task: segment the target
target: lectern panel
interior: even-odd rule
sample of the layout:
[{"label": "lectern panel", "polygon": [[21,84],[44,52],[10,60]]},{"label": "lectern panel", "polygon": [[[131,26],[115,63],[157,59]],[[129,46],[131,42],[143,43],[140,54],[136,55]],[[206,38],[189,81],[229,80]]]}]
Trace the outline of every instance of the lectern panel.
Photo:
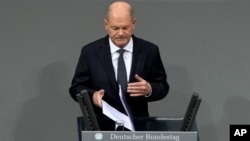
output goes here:
[{"label": "lectern panel", "polygon": [[152,132],[138,131],[133,132],[123,131],[82,131],[82,141],[197,141],[197,132],[156,132],[150,131]]},{"label": "lectern panel", "polygon": [[[145,117],[143,118],[135,118],[135,119],[136,134],[142,133],[144,137],[144,138],[149,137],[146,139],[150,139],[150,135],[161,133],[164,135],[168,136],[169,133],[173,135],[175,135],[172,133],[177,133],[179,134],[181,138],[177,141],[181,141],[180,139],[190,134],[191,132],[190,138],[192,138],[194,133],[196,137],[195,140],[191,140],[192,141],[199,141],[199,136],[198,134],[196,122],[194,122],[193,127],[192,125],[191,131],[180,131],[180,128],[183,122],[183,118],[160,117]],[[83,118],[82,117],[78,117],[77,119],[78,123],[78,129],[79,141],[96,141],[94,140],[86,140],[87,136],[88,136],[90,136],[87,134],[92,132],[88,131],[82,131],[85,129],[84,126]],[[110,133],[115,133],[117,134],[121,131],[114,131],[114,127],[115,127],[113,123],[106,119],[102,119],[103,123],[105,123],[104,125],[108,127],[108,129],[112,129],[110,130],[101,130],[100,132],[96,131],[96,133],[107,133],[107,134],[103,134],[103,136],[105,135],[105,138],[109,138],[107,136],[111,137],[116,135]],[[135,132],[125,132],[129,134],[135,133]],[[93,136],[93,131],[92,134],[92,139],[94,139]],[[114,139],[110,140],[113,141],[117,141]],[[171,140],[168,141],[176,141],[176,140]],[[146,141],[150,141],[151,140],[144,140]],[[165,141],[163,140],[158,140],[159,141]],[[100,141],[104,141],[106,140],[102,140]],[[185,141],[189,141],[189,140],[185,140]],[[85,140],[81,140],[84,139],[85,137]],[[154,140],[154,141],[158,141],[156,140]],[[85,134],[87,135],[86,137]],[[127,140],[122,140],[125,141]]]}]

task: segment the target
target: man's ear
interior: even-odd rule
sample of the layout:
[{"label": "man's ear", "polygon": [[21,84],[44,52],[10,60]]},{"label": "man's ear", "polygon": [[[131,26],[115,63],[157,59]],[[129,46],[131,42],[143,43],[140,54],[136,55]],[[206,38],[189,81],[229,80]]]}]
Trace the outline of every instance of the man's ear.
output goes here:
[{"label": "man's ear", "polygon": [[133,31],[135,29],[136,19],[137,18],[133,18],[132,21],[133,27]]},{"label": "man's ear", "polygon": [[132,21],[133,24],[135,24],[137,20],[135,19],[137,18],[133,18]]},{"label": "man's ear", "polygon": [[106,30],[108,30],[108,21],[105,17],[104,19],[104,25]]}]

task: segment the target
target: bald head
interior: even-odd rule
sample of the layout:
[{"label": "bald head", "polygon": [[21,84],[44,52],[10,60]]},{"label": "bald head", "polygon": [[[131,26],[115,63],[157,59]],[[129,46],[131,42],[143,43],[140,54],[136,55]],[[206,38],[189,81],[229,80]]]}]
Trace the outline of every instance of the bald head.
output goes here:
[{"label": "bald head", "polygon": [[129,3],[121,1],[117,1],[117,2],[112,3],[109,7],[107,11],[106,17],[107,21],[110,17],[117,17],[115,18],[121,17],[130,16],[131,19],[135,18],[134,17],[133,9],[131,5]]},{"label": "bald head", "polygon": [[131,5],[125,2],[119,1],[120,2],[115,2],[111,4],[107,12],[107,15],[105,19],[104,20],[105,29],[106,29],[112,42],[118,47],[122,48],[126,46],[129,42],[132,36],[134,28],[135,28],[136,19],[133,16],[133,11]]}]

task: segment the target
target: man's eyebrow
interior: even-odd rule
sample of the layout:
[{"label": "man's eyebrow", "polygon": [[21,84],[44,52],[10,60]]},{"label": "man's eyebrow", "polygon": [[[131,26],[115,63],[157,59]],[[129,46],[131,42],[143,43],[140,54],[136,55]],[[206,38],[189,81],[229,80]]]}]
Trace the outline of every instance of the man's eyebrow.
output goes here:
[{"label": "man's eyebrow", "polygon": [[128,25],[120,27],[118,26],[111,26],[111,28],[128,28],[130,26]]}]

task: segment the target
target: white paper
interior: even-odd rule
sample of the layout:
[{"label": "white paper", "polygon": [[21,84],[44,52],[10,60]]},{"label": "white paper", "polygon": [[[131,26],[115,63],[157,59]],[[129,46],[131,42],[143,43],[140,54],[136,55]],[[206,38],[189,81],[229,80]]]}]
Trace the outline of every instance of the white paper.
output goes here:
[{"label": "white paper", "polygon": [[124,127],[125,127],[130,130],[132,131],[136,131],[134,129],[134,125],[132,123],[130,118],[126,115],[122,113],[107,103],[106,101],[102,100],[102,106],[103,114],[115,121],[118,120],[123,120],[124,122]]}]

